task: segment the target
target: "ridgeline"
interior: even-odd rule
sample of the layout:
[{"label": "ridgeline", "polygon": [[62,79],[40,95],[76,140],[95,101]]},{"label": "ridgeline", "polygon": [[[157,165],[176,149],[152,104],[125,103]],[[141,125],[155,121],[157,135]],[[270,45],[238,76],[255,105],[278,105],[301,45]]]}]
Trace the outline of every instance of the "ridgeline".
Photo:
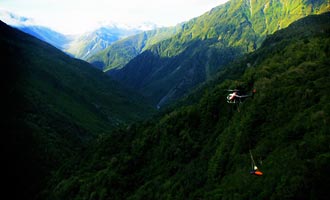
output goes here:
[{"label": "ridgeline", "polygon": [[323,0],[315,0],[311,1],[301,0],[292,1],[286,0],[273,1],[269,0],[233,0],[214,8],[200,16],[173,27],[151,32],[144,33],[115,44],[94,57],[93,63],[102,64],[109,75],[128,87],[132,88],[151,100],[157,107],[163,107],[179,99],[201,83],[213,78],[215,73],[225,66],[243,55],[254,51],[260,47],[266,36],[286,27],[293,22],[311,14],[319,14],[328,10],[327,2]]}]

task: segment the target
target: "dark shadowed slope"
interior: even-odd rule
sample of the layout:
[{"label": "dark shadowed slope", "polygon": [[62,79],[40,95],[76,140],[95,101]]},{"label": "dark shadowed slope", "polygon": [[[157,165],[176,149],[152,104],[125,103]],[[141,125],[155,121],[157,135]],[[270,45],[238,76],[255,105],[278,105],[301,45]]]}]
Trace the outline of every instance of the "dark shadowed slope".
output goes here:
[{"label": "dark shadowed slope", "polygon": [[77,148],[82,148],[86,141],[100,134],[106,134],[115,128],[148,117],[153,111],[141,97],[121,87],[107,76],[87,63],[80,60],[73,59],[50,45],[0,22],[1,73],[2,103],[3,107],[2,116],[2,132],[1,146],[6,168],[5,174],[9,176],[5,185],[14,190],[10,195],[14,200],[16,196],[27,199],[37,191],[52,169],[56,169],[61,163],[75,155]]}]

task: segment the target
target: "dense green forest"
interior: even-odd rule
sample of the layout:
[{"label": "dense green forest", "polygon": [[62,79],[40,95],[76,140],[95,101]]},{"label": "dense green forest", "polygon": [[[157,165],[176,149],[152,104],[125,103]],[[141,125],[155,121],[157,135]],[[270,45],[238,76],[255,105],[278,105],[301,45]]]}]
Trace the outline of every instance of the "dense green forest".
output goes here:
[{"label": "dense green forest", "polygon": [[[224,4],[214,8],[202,15],[177,26],[177,31],[173,32],[174,29],[166,29],[165,33],[169,32],[172,33],[154,43],[148,46],[137,45],[145,48],[132,48],[136,46],[130,44],[145,44],[158,35],[158,32],[152,37],[143,37],[141,35],[127,39],[125,42],[118,42],[104,51],[101,56],[96,56],[100,63],[105,63],[105,70],[115,67],[117,67],[106,72],[112,77],[127,86],[132,88],[152,100],[153,104],[163,107],[175,101],[183,96],[199,84],[211,79],[218,70],[246,53],[252,52],[259,48],[266,36],[286,27],[291,23],[310,14],[318,14],[327,11],[327,2],[323,0],[315,0],[311,1],[301,0],[292,1],[288,0],[232,0]],[[160,34],[165,32],[160,31]]]},{"label": "dense green forest", "polygon": [[[113,131],[110,135],[102,135],[76,157],[68,162],[55,172],[39,195],[39,199],[156,199],[310,199],[328,199],[330,182],[330,131],[329,127],[330,115],[330,13],[307,17],[294,23],[287,28],[268,36],[259,49],[228,65],[220,70],[215,78],[202,86],[179,103],[153,119]],[[227,89],[237,89],[250,91],[254,88],[258,92],[252,97],[237,105],[226,103]],[[250,175],[251,165],[250,150],[257,164],[264,175],[260,177]]]},{"label": "dense green forest", "polygon": [[131,91],[126,89],[86,62],[72,58],[50,45],[0,22],[0,40],[2,77],[1,81],[2,103],[2,131],[1,148],[5,167],[4,176],[5,187],[13,190],[8,196],[14,199],[27,199],[32,195],[38,193],[52,170],[56,169],[61,165],[75,156],[79,149],[83,148],[92,139],[101,134],[108,134],[116,128],[144,119],[152,114],[154,110],[143,98]]}]

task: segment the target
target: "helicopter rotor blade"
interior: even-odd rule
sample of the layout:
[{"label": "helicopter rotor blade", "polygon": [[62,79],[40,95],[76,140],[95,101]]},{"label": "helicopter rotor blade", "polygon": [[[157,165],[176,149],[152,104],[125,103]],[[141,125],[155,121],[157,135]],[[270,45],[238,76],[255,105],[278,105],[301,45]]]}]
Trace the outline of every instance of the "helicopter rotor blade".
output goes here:
[{"label": "helicopter rotor blade", "polygon": [[241,95],[236,97],[240,98],[245,98],[253,96],[251,95]]},{"label": "helicopter rotor blade", "polygon": [[233,92],[237,92],[241,90],[235,89],[228,89],[224,91]]}]

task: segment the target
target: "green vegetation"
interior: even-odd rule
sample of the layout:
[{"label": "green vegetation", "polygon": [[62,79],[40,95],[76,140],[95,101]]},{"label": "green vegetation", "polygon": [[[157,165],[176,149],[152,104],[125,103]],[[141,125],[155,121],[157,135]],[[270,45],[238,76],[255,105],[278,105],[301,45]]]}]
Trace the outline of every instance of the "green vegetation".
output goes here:
[{"label": "green vegetation", "polygon": [[86,33],[78,37],[75,37],[71,42],[67,44],[65,48],[61,48],[66,52],[72,55],[77,58],[85,60],[107,48],[111,44],[123,38],[142,32],[142,31],[131,29],[122,29],[115,26],[114,27],[104,26],[106,27],[101,27],[91,32]]},{"label": "green vegetation", "polygon": [[113,129],[147,118],[155,111],[146,104],[145,100],[133,92],[122,87],[107,76],[84,61],[74,59],[48,44],[8,26],[0,21],[0,39],[2,75],[1,79],[3,110],[3,126],[2,151],[5,155],[5,174],[10,177],[3,179],[7,186],[15,191],[9,194],[12,199],[25,199],[38,191],[52,171],[68,160],[77,155],[77,150],[82,148],[92,139],[101,134],[109,134]]},{"label": "green vegetation", "polygon": [[96,54],[87,59],[87,61],[98,67],[103,69],[103,71],[107,71],[111,69],[115,68],[119,69],[126,65],[130,60],[139,54],[146,49],[160,41],[168,38],[172,36],[180,30],[181,30],[181,25],[178,25],[174,27],[165,28],[161,28],[141,33],[119,41],[115,43],[99,53]]},{"label": "green vegetation", "polygon": [[[142,53],[138,50],[133,54],[128,53],[126,45],[116,44],[116,51],[106,55],[107,62],[102,61],[106,66],[111,64],[111,67],[121,67],[108,72],[111,76],[127,86],[133,88],[145,96],[149,98],[157,105],[162,107],[178,99],[188,92],[197,85],[212,78],[217,71],[242,55],[255,51],[261,44],[267,35],[286,27],[291,23],[301,18],[314,13],[321,13],[326,11],[327,2],[323,0],[311,1],[300,0],[296,1],[283,0],[279,1],[260,0],[256,1],[252,0],[231,0],[225,4],[215,8],[201,16],[193,19],[181,25],[182,29],[172,36],[144,49]],[[117,63],[120,57],[130,61],[123,67],[122,62]],[[116,59],[112,59],[113,55],[120,55]]]},{"label": "green vegetation", "polygon": [[[330,162],[329,136],[330,106],[330,67],[330,13],[307,17],[268,37],[258,50],[220,70],[215,79],[197,90],[197,96],[202,98],[187,99],[174,109],[168,111],[151,121],[137,124],[115,131],[110,135],[100,137],[76,158],[67,163],[53,175],[46,188],[40,195],[40,199],[194,199],[327,199],[329,195],[330,176],[329,172]],[[226,104],[226,92],[228,88],[236,88],[248,91],[257,88],[256,95],[239,105],[240,113],[234,105]],[[251,159],[248,151],[251,150],[260,169],[265,173],[263,177],[249,175]]]}]

